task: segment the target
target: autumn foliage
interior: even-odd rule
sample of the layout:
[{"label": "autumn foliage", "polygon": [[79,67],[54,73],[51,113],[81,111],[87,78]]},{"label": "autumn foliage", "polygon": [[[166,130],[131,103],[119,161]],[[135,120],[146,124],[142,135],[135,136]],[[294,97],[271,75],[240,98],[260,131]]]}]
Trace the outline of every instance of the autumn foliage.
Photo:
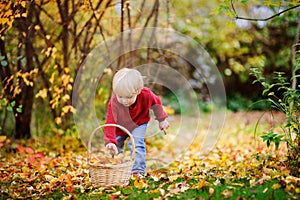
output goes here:
[{"label": "autumn foliage", "polygon": [[[299,0],[285,1],[212,0],[208,1],[174,1],[144,0],[140,1],[86,0],[1,0],[0,5],[0,180],[0,199],[156,199],[300,199],[299,144],[299,76],[300,62],[296,55],[299,50],[299,45],[295,45],[299,38],[300,29],[299,18]],[[260,97],[260,88],[251,84],[250,68],[260,69],[267,81],[278,69],[285,71],[286,77],[279,73],[278,80],[270,84],[261,79],[267,96],[276,110],[271,115],[260,112],[237,112],[228,114],[222,133],[213,149],[203,155],[201,147],[203,139],[201,134],[194,138],[191,145],[180,155],[175,151],[178,147],[171,144],[167,152],[163,152],[158,162],[164,162],[168,156],[174,158],[171,164],[161,168],[149,169],[144,179],[132,178],[128,186],[104,187],[96,188],[92,186],[89,172],[86,149],[79,137],[72,116],[77,111],[72,105],[73,86],[78,70],[90,52],[100,43],[131,29],[149,27],[160,27],[173,30],[192,38],[205,47],[218,67],[228,93],[228,104],[233,106],[235,111],[245,109],[243,100],[236,99],[239,95]],[[95,100],[95,108],[99,121],[104,120],[107,101],[111,93],[110,80],[113,73],[121,67],[131,64],[133,53],[138,65],[148,63],[158,63],[169,66],[183,75],[196,86],[201,86],[197,91],[206,92],[206,87],[201,78],[188,62],[178,62],[172,52],[149,48],[144,52],[136,51],[121,56],[104,71],[107,79],[99,77]],[[240,19],[251,16],[261,8],[274,15],[271,22],[238,22],[232,19]],[[147,141],[148,158],[161,150],[172,134],[167,134],[153,142]],[[117,165],[124,161],[123,158],[104,153],[92,158],[93,163]],[[197,128],[194,123],[185,124],[189,129],[183,134],[190,135],[196,130],[204,133],[206,127],[215,122],[205,121]],[[171,98],[167,99],[167,94],[162,99],[167,100],[166,109],[173,117],[182,107],[174,109]],[[294,76],[291,85],[288,79],[284,80],[283,85],[278,85],[283,78]],[[204,102],[209,98],[209,94],[198,94]],[[174,127],[180,123],[175,117],[170,128]],[[106,46],[103,50],[109,52],[111,48]],[[277,13],[284,8],[286,13]]]},{"label": "autumn foliage", "polygon": [[[290,175],[290,171],[286,163],[286,146],[281,144],[278,149],[266,147],[260,139],[254,138],[253,129],[254,124],[253,117],[258,117],[262,113],[232,113],[227,118],[224,132],[213,150],[207,154],[200,156],[199,141],[195,141],[185,153],[179,157],[168,167],[149,171],[145,179],[132,178],[129,185],[124,187],[94,188],[91,183],[87,162],[86,150],[79,139],[72,137],[56,135],[45,140],[13,141],[6,137],[1,136],[0,140],[1,148],[0,176],[1,192],[1,198],[43,198],[90,199],[94,198],[117,199],[127,198],[160,199],[172,198],[223,199],[244,199],[255,198],[259,199],[266,198],[274,199],[291,198],[299,198],[300,190],[300,179]],[[260,127],[268,127],[271,122],[269,117],[265,117]],[[105,154],[103,163],[114,162],[109,154]],[[247,116],[245,120],[233,123],[232,120],[236,121],[242,116]],[[282,120],[282,116],[278,115],[277,120]]]}]

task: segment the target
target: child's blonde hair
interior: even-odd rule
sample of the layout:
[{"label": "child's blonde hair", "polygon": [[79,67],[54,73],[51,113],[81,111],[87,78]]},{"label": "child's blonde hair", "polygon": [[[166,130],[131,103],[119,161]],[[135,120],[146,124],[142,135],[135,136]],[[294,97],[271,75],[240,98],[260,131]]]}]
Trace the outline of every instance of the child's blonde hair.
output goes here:
[{"label": "child's blonde hair", "polygon": [[139,71],[135,70],[137,69],[124,68],[120,70],[114,75],[114,76],[112,85],[114,93],[115,93],[120,96],[125,96],[138,95],[144,86],[143,78]]}]

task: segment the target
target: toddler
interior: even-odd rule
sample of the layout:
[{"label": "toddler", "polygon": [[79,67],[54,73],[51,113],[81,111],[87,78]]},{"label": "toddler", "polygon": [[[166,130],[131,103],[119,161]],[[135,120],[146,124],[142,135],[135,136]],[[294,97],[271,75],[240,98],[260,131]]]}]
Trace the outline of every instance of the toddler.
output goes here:
[{"label": "toddler", "polygon": [[[165,132],[169,126],[169,122],[167,120],[167,115],[163,109],[160,98],[156,95],[148,88],[144,86],[143,78],[139,71],[135,70],[136,69],[123,68],[114,75],[112,84],[113,90],[113,94],[109,102],[107,111],[106,124],[118,124],[124,127],[130,131],[134,139],[136,152],[132,172],[133,176],[144,177],[146,170],[146,157],[145,134],[148,123],[150,119],[150,109],[154,111],[155,118],[159,123],[159,128]],[[124,142],[128,136],[127,134],[120,129],[115,127],[104,127],[104,138],[107,149],[111,150],[116,154],[120,153],[124,151]],[[127,144],[131,152],[132,150],[132,146],[131,141]]]}]

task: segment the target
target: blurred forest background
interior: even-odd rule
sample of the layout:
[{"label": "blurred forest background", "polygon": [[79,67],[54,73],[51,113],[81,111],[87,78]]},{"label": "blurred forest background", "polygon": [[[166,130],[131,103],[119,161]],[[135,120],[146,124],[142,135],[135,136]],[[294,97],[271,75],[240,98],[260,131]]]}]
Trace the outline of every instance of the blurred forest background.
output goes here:
[{"label": "blurred forest background", "polygon": [[[72,96],[73,86],[77,71],[90,51],[102,42],[127,30],[136,28],[159,27],[172,29],[192,38],[201,44],[210,55],[220,72],[225,86],[227,98],[227,108],[232,111],[247,110],[263,110],[270,109],[270,104],[261,101],[263,88],[260,84],[252,84],[256,77],[251,74],[251,68],[260,69],[267,81],[276,71],[284,72],[283,76],[289,80],[298,71],[294,69],[296,53],[296,45],[299,41],[300,23],[299,0],[287,1],[274,0],[259,1],[238,0],[234,1],[200,0],[177,1],[167,0],[137,0],[133,1],[117,0],[33,0],[29,1],[19,0],[0,1],[0,29],[1,33],[0,44],[0,74],[1,78],[0,91],[0,135],[12,136],[16,138],[28,138],[34,136],[50,135],[54,133],[67,134],[75,132],[75,127],[72,115],[75,111],[72,105]],[[195,73],[193,68],[187,64],[172,62],[172,56],[162,56],[163,52],[150,50],[145,54],[137,54],[141,61],[151,62],[162,61],[180,72],[192,83],[199,95],[199,106],[205,112],[209,112],[209,95]],[[97,106],[98,116],[104,116],[107,101],[110,95],[110,78],[100,79],[101,83],[97,91]],[[176,98],[172,94],[158,88],[158,93],[163,96],[164,105],[169,105],[178,113]],[[128,64],[127,54],[118,59],[117,65],[111,65],[104,75],[111,77],[116,70]],[[293,84],[297,84],[295,77]],[[277,96],[282,95],[279,90]],[[250,19],[238,19],[243,17]]]}]

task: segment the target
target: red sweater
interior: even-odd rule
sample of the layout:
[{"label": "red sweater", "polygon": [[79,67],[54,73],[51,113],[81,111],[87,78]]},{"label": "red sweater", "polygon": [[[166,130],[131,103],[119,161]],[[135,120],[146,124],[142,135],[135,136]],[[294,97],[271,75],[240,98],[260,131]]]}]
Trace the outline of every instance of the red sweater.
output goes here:
[{"label": "red sweater", "polygon": [[[154,113],[156,120],[161,121],[168,117],[163,109],[162,104],[160,98],[153,93],[149,88],[144,87],[141,92],[137,97],[136,101],[131,107],[127,107],[119,103],[115,94],[111,98],[109,102],[108,107],[106,119],[106,124],[119,124],[127,129],[131,132],[136,127],[145,123],[149,122],[150,118],[150,109],[152,109]],[[106,144],[110,142],[117,144],[116,135],[119,136],[127,135],[121,129],[114,127],[105,127],[104,130],[105,135],[104,139]]]}]

